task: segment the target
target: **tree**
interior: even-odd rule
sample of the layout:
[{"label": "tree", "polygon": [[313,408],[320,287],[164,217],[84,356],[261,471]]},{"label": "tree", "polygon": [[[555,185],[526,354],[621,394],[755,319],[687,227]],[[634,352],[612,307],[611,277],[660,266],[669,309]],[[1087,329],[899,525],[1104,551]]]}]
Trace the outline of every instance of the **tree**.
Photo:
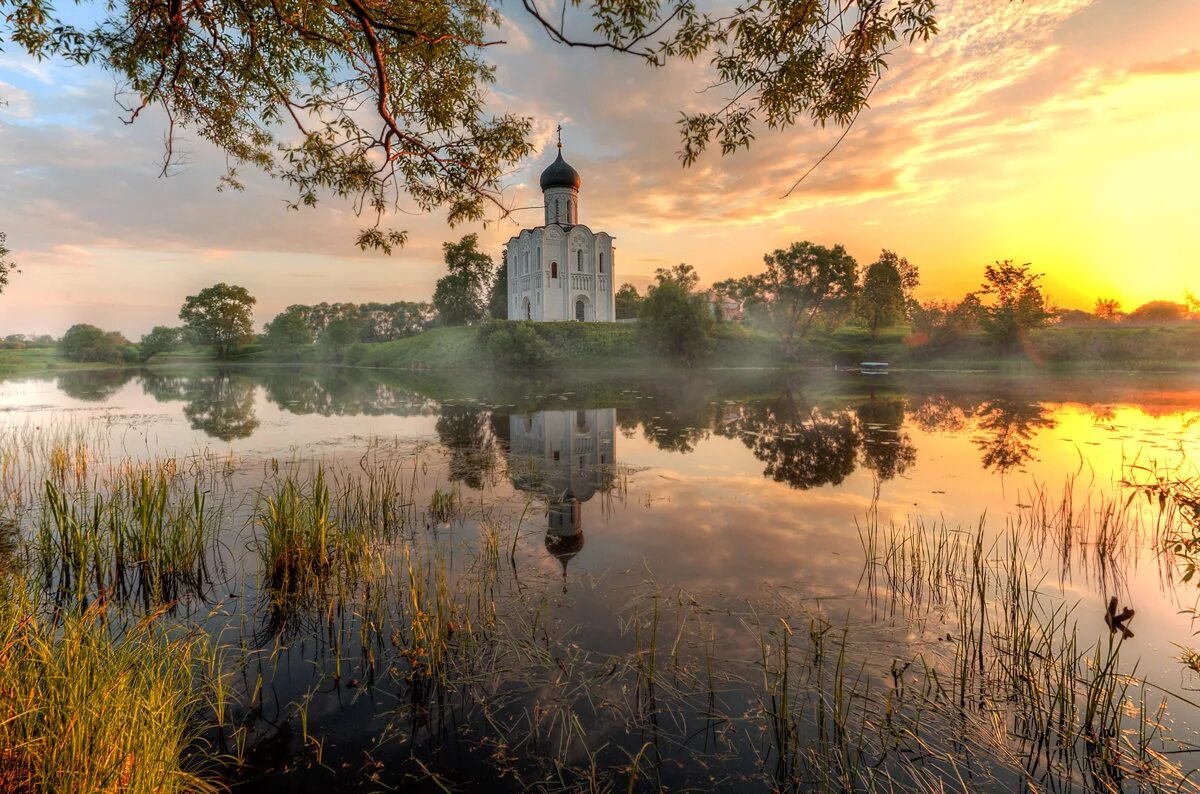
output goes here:
[{"label": "tree", "polygon": [[508,296],[507,283],[508,279],[507,254],[501,257],[501,263],[494,277],[488,299],[488,316],[493,319],[503,320],[508,318]]},{"label": "tree", "polygon": [[358,340],[358,329],[349,319],[341,318],[329,324],[320,337],[321,343],[331,349],[335,360],[340,360],[345,347]]},{"label": "tree", "polygon": [[1093,314],[1097,319],[1107,321],[1115,321],[1119,315],[1121,310],[1121,303],[1115,299],[1096,298]]},{"label": "tree", "polygon": [[7,258],[10,252],[6,245],[6,233],[0,231],[0,293],[3,293],[4,289],[9,284],[10,274],[20,272],[18,268]]},{"label": "tree", "polygon": [[239,347],[253,339],[253,320],[252,307],[257,301],[244,287],[220,283],[187,297],[178,315],[187,331],[198,343],[211,345],[217,357],[222,360],[230,358]]},{"label": "tree", "polygon": [[876,340],[881,329],[892,325],[904,317],[905,297],[901,275],[893,262],[882,258],[868,267],[856,304],[857,315],[866,323],[872,343]]},{"label": "tree", "polygon": [[123,351],[129,347],[129,342],[120,332],[106,332],[95,326],[88,324],[77,324],[70,327],[59,342],[60,353],[66,358],[72,361],[89,363],[98,362],[116,363],[123,360]]},{"label": "tree", "polygon": [[699,281],[692,266],[682,264],[670,269],[657,269],[656,274],[657,283],[649,288],[639,310],[639,331],[651,345],[669,354],[683,359],[690,364],[708,352],[711,341],[711,331],[714,321],[705,296],[690,291]]},{"label": "tree", "polygon": [[919,305],[915,295],[915,290],[920,284],[920,277],[919,268],[904,257],[900,256],[894,252],[887,249],[883,249],[877,261],[890,263],[894,266],[900,277],[902,291],[904,298],[904,317],[911,318],[914,309]]},{"label": "tree", "polygon": [[763,257],[767,269],[762,273],[717,285],[741,299],[750,306],[761,305],[770,323],[779,336],[785,357],[792,357],[799,342],[807,336],[817,318],[823,313],[833,318],[841,317],[851,305],[857,286],[857,262],[840,244],[830,248],[805,241],[794,243],[787,249],[779,249]]},{"label": "tree", "polygon": [[277,355],[294,355],[299,349],[311,346],[314,336],[306,321],[306,314],[298,307],[289,307],[264,326],[263,344]]},{"label": "tree", "polygon": [[690,293],[695,291],[699,284],[700,278],[694,267],[685,263],[681,263],[670,268],[657,268],[655,272],[655,279],[660,285],[666,281],[672,281],[676,283],[686,291]]},{"label": "tree", "polygon": [[444,325],[467,325],[477,323],[487,315],[487,289],[492,277],[494,265],[490,257],[477,249],[478,239],[477,234],[469,234],[457,243],[443,243],[444,260],[449,273],[437,281],[432,303]]},{"label": "tree", "polygon": [[1014,349],[1026,336],[1028,332],[1045,324],[1051,315],[1047,309],[1045,297],[1039,284],[1042,274],[1032,273],[1029,264],[1016,265],[1009,259],[985,267],[985,279],[978,294],[989,296],[992,300],[981,308],[980,323],[985,332],[996,346],[1006,350]]},{"label": "tree", "polygon": [[1146,302],[1128,314],[1129,321],[1145,323],[1167,323],[1178,322],[1186,318],[1188,311],[1187,305],[1163,300]]},{"label": "tree", "polygon": [[615,319],[631,319],[637,317],[640,305],[643,299],[634,285],[630,283],[623,283],[615,294]]},{"label": "tree", "polygon": [[172,351],[179,343],[181,335],[179,329],[165,326],[155,326],[150,332],[142,336],[138,345],[141,361],[145,362],[157,354]]},{"label": "tree", "polygon": [[962,340],[966,332],[977,328],[982,307],[975,293],[968,293],[959,303],[930,301],[919,304],[913,310],[913,331],[903,342],[912,348],[927,353],[940,353],[957,346]]},{"label": "tree", "polygon": [[[326,194],[349,200],[373,219],[358,235],[358,245],[388,251],[406,241],[405,232],[382,227],[383,213],[403,207],[406,195],[422,211],[445,207],[450,224],[481,218],[489,204],[506,211],[498,195],[502,179],[530,150],[531,121],[511,114],[492,116],[486,90],[496,71],[487,54],[504,44],[488,35],[501,21],[499,5],[481,0],[443,0],[433,3],[372,3],[361,0],[315,0],[298,9],[268,0],[196,0],[155,5],[133,0],[80,0],[85,9],[61,15],[46,0],[7,0],[7,37],[32,56],[109,68],[123,89],[124,122],[136,121],[147,107],[157,106],[168,120],[164,173],[172,167],[176,132],[200,136],[230,155],[224,185],[240,188],[239,166],[248,165],[275,176],[294,190],[294,206],[313,206]],[[527,1],[523,8],[556,45],[606,50],[659,67],[673,61],[708,60],[712,80],[733,98],[682,115],[680,158],[688,166],[712,143],[726,155],[749,146],[758,125],[782,129],[804,121],[847,126],[857,117],[899,43],[927,40],[937,32],[934,0],[851,0],[847,3],[747,4],[719,12],[696,0],[629,3],[624,0],[598,0],[585,6],[567,5],[560,16]],[[581,40],[572,30],[595,31]]]}]

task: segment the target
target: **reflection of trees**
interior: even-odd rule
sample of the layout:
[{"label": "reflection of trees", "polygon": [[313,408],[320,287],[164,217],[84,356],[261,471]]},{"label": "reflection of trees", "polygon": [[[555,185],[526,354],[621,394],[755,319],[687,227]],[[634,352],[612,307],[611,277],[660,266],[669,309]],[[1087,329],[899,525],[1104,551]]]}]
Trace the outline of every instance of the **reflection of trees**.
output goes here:
[{"label": "reflection of trees", "polygon": [[482,489],[484,475],[494,470],[497,462],[497,443],[491,429],[490,411],[463,405],[444,404],[435,425],[435,430],[441,443],[450,453],[449,475],[452,480],[459,481],[474,489]]},{"label": "reflection of trees", "polygon": [[983,402],[975,411],[977,435],[972,440],[982,453],[982,463],[985,469],[992,469],[1004,473],[1034,458],[1034,447],[1031,440],[1037,430],[1054,427],[1057,423],[1048,410],[1040,404],[999,398]]},{"label": "reflection of trees", "polygon": [[183,412],[192,428],[223,441],[249,437],[259,425],[255,412],[255,380],[242,373],[222,370],[214,374],[167,376],[150,373],[142,378],[143,389],[160,401],[185,401]]},{"label": "reflection of trees", "polygon": [[716,432],[723,436],[740,438],[758,459],[766,463],[764,474],[799,489],[841,484],[854,470],[861,441],[854,415],[844,411],[826,411],[813,406],[801,407],[789,391],[774,400],[748,403],[736,408]]},{"label": "reflection of trees", "polygon": [[927,395],[909,414],[909,419],[925,432],[936,433],[954,433],[964,431],[975,408],[970,402],[964,405],[962,401],[956,401],[943,394]]},{"label": "reflection of trees", "polygon": [[642,431],[645,439],[664,451],[687,453],[693,452],[697,444],[708,437],[707,420],[700,417],[672,413],[668,415],[648,417],[642,423]]},{"label": "reflection of trees", "polygon": [[135,376],[135,370],[119,369],[61,372],[57,375],[56,382],[57,388],[64,394],[74,399],[91,402],[101,402],[110,398]]},{"label": "reflection of trees", "polygon": [[886,481],[903,474],[916,461],[916,450],[909,435],[902,428],[905,417],[905,402],[899,399],[872,399],[858,406],[856,410],[861,436],[861,464],[874,471],[880,480]]},{"label": "reflection of trees", "polygon": [[925,432],[956,433],[971,427],[974,432],[972,441],[982,454],[981,462],[984,468],[1004,473],[1034,459],[1035,448],[1032,439],[1038,430],[1055,427],[1057,423],[1050,410],[1041,404],[1010,397],[1000,397],[980,400],[965,396],[938,394],[925,397],[910,414],[910,419]]},{"label": "reflection of trees", "polygon": [[713,420],[712,408],[703,391],[686,387],[666,393],[647,395],[631,404],[617,409],[617,426],[627,438],[635,437],[639,425],[645,439],[661,450],[686,454],[694,451],[697,444],[708,437]]},{"label": "reflection of trees", "polygon": [[387,414],[404,415],[422,413],[430,408],[432,402],[408,390],[379,380],[363,370],[339,369],[305,370],[289,368],[274,368],[259,374],[267,399],[289,412],[298,414],[343,415],[376,415]]}]

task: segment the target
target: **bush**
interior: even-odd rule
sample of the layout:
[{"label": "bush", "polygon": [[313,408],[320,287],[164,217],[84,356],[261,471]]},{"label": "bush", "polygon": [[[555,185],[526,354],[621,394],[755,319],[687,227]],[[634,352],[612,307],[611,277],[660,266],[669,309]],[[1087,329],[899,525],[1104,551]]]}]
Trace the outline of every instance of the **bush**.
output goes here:
[{"label": "bush", "polygon": [[481,328],[481,341],[496,362],[512,367],[541,367],[551,362],[554,356],[550,346],[527,321],[506,323],[497,328],[491,322]]},{"label": "bush", "polygon": [[710,352],[712,344],[711,333],[715,322],[707,301],[703,295],[690,293],[685,285],[671,279],[664,279],[657,285],[651,288],[641,304],[638,323],[639,331],[652,347],[691,363]]},{"label": "bush", "polygon": [[1128,316],[1128,321],[1143,323],[1167,323],[1180,322],[1186,318],[1189,308],[1184,304],[1161,300],[1146,303],[1133,310]]},{"label": "bush", "polygon": [[106,332],[95,326],[87,324],[76,324],[67,331],[59,343],[60,354],[72,361],[88,363],[104,362],[109,363],[119,363],[124,360],[124,351],[131,344],[120,332]]}]

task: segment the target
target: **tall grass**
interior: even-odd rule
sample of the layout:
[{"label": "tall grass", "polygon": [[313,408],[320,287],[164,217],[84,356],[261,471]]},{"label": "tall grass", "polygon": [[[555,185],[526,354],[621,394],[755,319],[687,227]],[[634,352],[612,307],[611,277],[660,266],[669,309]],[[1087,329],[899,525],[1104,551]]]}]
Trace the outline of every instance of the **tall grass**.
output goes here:
[{"label": "tall grass", "polygon": [[11,589],[0,604],[0,789],[12,792],[123,792],[152,794],[216,791],[219,787],[201,769],[192,751],[197,740],[193,720],[200,703],[193,689],[193,643],[160,637],[146,620],[116,638],[108,630],[101,607],[62,615],[56,623],[39,616],[30,601]]},{"label": "tall grass", "polygon": [[38,515],[32,548],[44,578],[62,596],[70,596],[81,602],[91,598],[125,598],[136,596],[148,604],[177,598],[186,592],[201,595],[208,581],[208,557],[213,548],[216,520],[198,481],[192,480],[189,487],[181,487],[181,480],[164,468],[147,467],[129,471],[109,489],[73,491],[54,479],[45,480],[43,508]]},{"label": "tall grass", "polygon": [[[172,791],[210,786],[190,764],[197,715],[217,725],[208,737],[246,760],[257,741],[282,745],[295,771],[362,761],[380,787],[415,780],[436,787],[458,783],[456,762],[467,757],[486,766],[495,785],[542,790],[624,790],[682,785],[797,791],[1156,789],[1193,790],[1178,757],[1165,750],[1174,733],[1166,699],[1138,676],[1117,635],[1095,634],[1048,577],[1085,559],[1107,588],[1142,536],[1132,510],[1108,497],[1089,500],[1072,481],[1061,495],[1037,488],[1001,529],[918,521],[879,527],[874,511],[862,527],[863,589],[857,596],[825,604],[794,595],[695,593],[613,573],[580,577],[562,594],[537,530],[519,531],[529,506],[469,497],[423,460],[373,442],[362,459],[264,463],[261,479],[244,469],[238,490],[215,488],[231,467],[217,459],[132,466],[65,442],[12,436],[6,490],[22,499],[8,514],[18,536],[15,566],[25,559],[41,575],[0,617],[0,789]],[[217,587],[191,588],[216,573],[217,546],[249,525],[250,551]],[[147,609],[186,591],[212,604],[205,616]],[[154,629],[160,622],[184,631],[241,633],[235,640],[193,645]],[[363,723],[348,725],[331,715],[344,707]],[[136,611],[120,593],[145,598]],[[143,725],[159,744],[144,748]]]}]

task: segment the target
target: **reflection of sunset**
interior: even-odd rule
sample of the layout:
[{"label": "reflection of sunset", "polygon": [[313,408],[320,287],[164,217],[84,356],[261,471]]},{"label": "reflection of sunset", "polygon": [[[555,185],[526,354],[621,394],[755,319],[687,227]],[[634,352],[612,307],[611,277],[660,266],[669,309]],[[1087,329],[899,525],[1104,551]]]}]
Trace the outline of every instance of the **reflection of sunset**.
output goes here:
[{"label": "reflection of sunset", "polygon": [[[1188,644],[1196,586],[1181,582],[1175,560],[1163,550],[1157,503],[1134,498],[1118,483],[1135,462],[1151,471],[1200,461],[1200,391],[1180,378],[1031,379],[946,376],[878,378],[750,371],[519,388],[429,398],[425,375],[302,368],[77,371],[0,384],[0,434],[16,429],[9,439],[37,439],[41,431],[93,439],[92,469],[103,483],[105,465],[131,470],[163,453],[215,465],[232,498],[280,485],[270,472],[300,470],[335,483],[336,494],[380,494],[419,518],[401,531],[404,555],[383,541],[377,575],[412,578],[413,542],[431,543],[420,565],[446,560],[448,590],[497,612],[479,625],[516,627],[525,675],[531,625],[554,684],[540,683],[539,698],[560,699],[572,679],[598,676],[616,700],[638,691],[614,676],[614,658],[644,658],[649,630],[669,653],[673,675],[719,664],[724,698],[746,698],[746,681],[763,677],[755,665],[784,632],[795,632],[797,658],[817,659],[817,634],[825,632],[860,684],[888,693],[901,684],[896,665],[911,664],[951,681],[969,635],[1007,642],[1005,614],[1045,640],[1032,658],[1050,659],[1058,642],[1076,638],[1080,648],[1108,647],[1107,606],[1123,615],[1120,666],[1160,686],[1181,674],[1170,644]],[[1167,713],[1184,731],[1196,724],[1197,713],[1184,701]],[[383,516],[366,501],[333,513],[340,528],[356,514]],[[232,510],[231,532],[246,533],[242,512],[257,502],[249,497]],[[998,675],[1013,656],[1008,645],[986,652]],[[250,549],[243,575],[257,577],[257,557],[240,534],[230,548]],[[294,630],[304,621],[281,610],[270,630]],[[378,598],[373,574],[365,580],[372,603],[408,604],[407,599]],[[595,737],[626,736],[629,732],[600,720]],[[518,602],[506,601],[500,574],[512,576]],[[739,703],[731,711],[739,721],[760,712]]]}]

